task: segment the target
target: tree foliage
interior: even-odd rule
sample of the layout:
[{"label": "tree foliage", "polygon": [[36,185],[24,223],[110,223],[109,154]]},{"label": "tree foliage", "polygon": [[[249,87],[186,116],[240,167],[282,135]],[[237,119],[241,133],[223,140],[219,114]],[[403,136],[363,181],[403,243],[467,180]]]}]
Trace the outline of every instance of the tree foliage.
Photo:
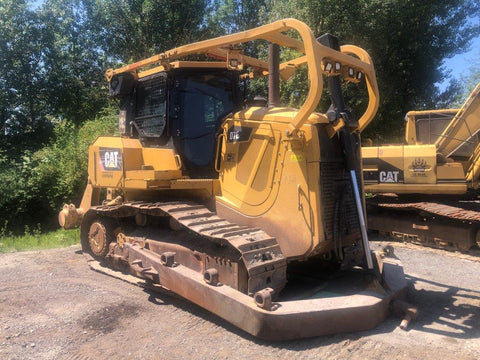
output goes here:
[{"label": "tree foliage", "polygon": [[202,37],[203,25],[205,17],[205,11],[208,1],[204,0],[105,0],[96,2],[95,14],[97,33],[97,38],[105,51],[110,55],[125,62],[134,61],[151,56],[158,52],[166,50],[197,40]]},{"label": "tree foliage", "polygon": [[47,0],[38,12],[44,27],[45,36],[49,40],[43,45],[44,59],[43,67],[46,72],[47,100],[50,108],[49,114],[61,118],[65,118],[77,125],[81,124],[86,120],[94,118],[97,112],[106,105],[104,72],[106,68],[110,65],[107,61],[105,52],[98,46],[97,39],[98,35],[93,25],[95,21],[92,17],[95,11],[94,2],[87,0]]},{"label": "tree foliage", "polygon": [[265,0],[213,0],[212,2],[211,11],[207,17],[208,27],[210,31],[210,35],[216,36],[233,33],[250,29],[264,24],[264,15],[272,4],[270,4]]},{"label": "tree foliage", "polygon": [[6,221],[8,229],[22,231],[25,225],[31,224],[35,225],[41,223],[43,228],[48,228],[56,225],[56,214],[64,203],[79,202],[87,180],[87,173],[88,147],[98,135],[112,135],[116,126],[116,117],[110,109],[94,119],[86,122],[80,127],[75,127],[72,123],[51,120],[56,123],[54,134],[49,144],[35,152],[25,151],[18,160],[9,159],[4,152],[0,152],[0,207],[0,227],[4,226]]},{"label": "tree foliage", "polygon": [[[454,105],[461,106],[469,95],[480,82],[480,52],[479,50],[475,58],[471,59],[471,64],[466,73],[461,76],[459,81],[453,83],[462,89],[459,92]],[[459,85],[460,82],[463,86]]]},{"label": "tree foliage", "polygon": [[14,148],[16,152],[38,146],[38,134],[42,133],[42,138],[47,137],[51,128],[45,120],[45,116],[48,112],[48,107],[44,100],[47,93],[47,89],[45,77],[44,59],[42,49],[46,41],[37,12],[30,11],[27,3],[22,0],[5,0],[0,5],[0,145],[2,149]]}]

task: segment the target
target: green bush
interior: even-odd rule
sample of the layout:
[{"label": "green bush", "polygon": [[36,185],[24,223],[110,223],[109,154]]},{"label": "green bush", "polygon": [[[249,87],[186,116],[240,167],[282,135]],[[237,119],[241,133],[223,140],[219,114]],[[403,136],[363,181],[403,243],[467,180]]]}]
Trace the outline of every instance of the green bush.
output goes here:
[{"label": "green bush", "polygon": [[77,206],[85,187],[87,179],[88,147],[98,135],[112,135],[116,127],[116,111],[109,108],[93,120],[85,122],[81,127],[77,128],[67,121],[54,121],[55,127],[55,135],[50,144],[34,153],[25,152],[18,161],[10,159],[4,154],[0,153],[0,195],[0,225],[17,234],[22,233],[27,225],[34,228],[39,224],[45,229],[51,229],[57,227],[56,214],[64,203],[74,202]]}]

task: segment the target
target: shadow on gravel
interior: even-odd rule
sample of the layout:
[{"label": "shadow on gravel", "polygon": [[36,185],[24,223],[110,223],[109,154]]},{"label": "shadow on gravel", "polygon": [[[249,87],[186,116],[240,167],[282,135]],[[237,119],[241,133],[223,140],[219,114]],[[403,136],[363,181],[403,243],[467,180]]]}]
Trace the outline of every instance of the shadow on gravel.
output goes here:
[{"label": "shadow on gravel", "polygon": [[228,331],[250,340],[255,339],[254,337],[226,321],[214,314],[174,293],[167,290],[163,290],[159,287],[154,289],[150,288],[143,288],[143,291],[149,296],[148,301],[156,305],[170,305],[187,312],[204,320],[207,322],[211,322],[217,326],[221,327]]},{"label": "shadow on gravel", "polygon": [[461,339],[465,339],[476,338],[480,336],[480,291],[476,290],[449,286],[429,280],[409,275],[406,275],[409,286],[409,301],[418,307],[419,315],[413,326],[415,330]]}]

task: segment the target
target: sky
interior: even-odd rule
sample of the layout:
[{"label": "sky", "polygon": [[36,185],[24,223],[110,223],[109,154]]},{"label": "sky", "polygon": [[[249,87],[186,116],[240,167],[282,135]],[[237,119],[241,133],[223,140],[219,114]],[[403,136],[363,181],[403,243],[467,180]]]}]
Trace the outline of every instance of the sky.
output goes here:
[{"label": "sky", "polygon": [[[472,41],[470,48],[467,52],[453,56],[452,58],[445,59],[443,63],[446,68],[451,72],[451,77],[459,79],[463,76],[467,77],[470,72],[471,67],[473,66],[473,62],[480,63],[480,35]],[[446,85],[448,81],[439,85],[441,88]]]}]

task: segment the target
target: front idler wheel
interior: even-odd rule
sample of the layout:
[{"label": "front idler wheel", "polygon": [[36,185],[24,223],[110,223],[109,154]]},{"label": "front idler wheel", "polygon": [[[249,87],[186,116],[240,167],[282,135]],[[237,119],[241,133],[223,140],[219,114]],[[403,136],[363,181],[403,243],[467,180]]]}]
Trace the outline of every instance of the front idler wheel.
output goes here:
[{"label": "front idler wheel", "polygon": [[113,241],[114,237],[114,230],[112,225],[109,221],[105,221],[97,220],[92,223],[89,230],[88,235],[88,244],[91,252],[93,256],[100,257],[105,257],[109,250],[109,244]]}]

